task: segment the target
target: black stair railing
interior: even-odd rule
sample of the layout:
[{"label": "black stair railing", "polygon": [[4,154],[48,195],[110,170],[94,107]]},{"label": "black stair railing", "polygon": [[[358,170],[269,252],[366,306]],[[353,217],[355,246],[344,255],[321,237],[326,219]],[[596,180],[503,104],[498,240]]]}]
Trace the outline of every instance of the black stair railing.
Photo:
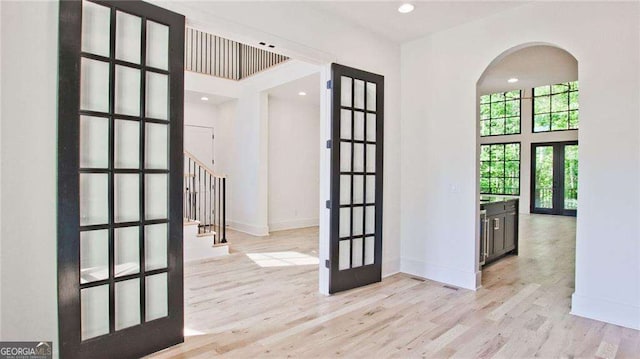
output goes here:
[{"label": "black stair railing", "polygon": [[213,235],[214,244],[227,243],[226,236],[226,177],[215,173],[198,160],[190,153],[184,150],[184,194],[183,198],[184,202],[184,216],[187,221],[198,221],[198,235]]}]

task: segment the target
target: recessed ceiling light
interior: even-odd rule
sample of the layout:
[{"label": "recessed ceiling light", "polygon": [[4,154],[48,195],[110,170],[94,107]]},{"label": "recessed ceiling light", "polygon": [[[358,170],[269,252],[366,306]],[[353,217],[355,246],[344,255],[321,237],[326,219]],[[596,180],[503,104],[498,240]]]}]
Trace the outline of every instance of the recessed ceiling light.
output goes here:
[{"label": "recessed ceiling light", "polygon": [[204,96],[200,98],[202,99],[200,100],[204,101],[208,101],[209,99],[209,98]]},{"label": "recessed ceiling light", "polygon": [[297,94],[301,96],[305,96],[308,94],[306,92],[302,91]]},{"label": "recessed ceiling light", "polygon": [[408,3],[403,3],[398,9],[399,12],[405,14],[405,13],[409,13],[413,11],[415,7],[412,4]]},{"label": "recessed ceiling light", "polygon": [[508,83],[515,83],[519,81],[519,79],[517,78],[509,78],[508,81]]}]

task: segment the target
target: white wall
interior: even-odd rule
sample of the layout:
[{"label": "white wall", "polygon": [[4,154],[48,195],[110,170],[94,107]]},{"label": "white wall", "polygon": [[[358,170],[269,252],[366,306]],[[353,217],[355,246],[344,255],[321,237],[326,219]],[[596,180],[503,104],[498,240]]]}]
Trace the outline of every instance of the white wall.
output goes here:
[{"label": "white wall", "polygon": [[303,103],[297,101],[269,96],[268,130],[269,134],[268,184],[269,188],[268,195],[268,219],[270,231],[307,227],[318,225],[319,208],[318,204],[319,192],[319,160],[320,150],[318,144],[320,111],[319,106]]},{"label": "white wall", "polygon": [[2,176],[1,221],[0,236],[2,255],[0,259],[2,296],[0,313],[2,335],[0,339],[5,341],[32,340],[54,341],[54,350],[58,351],[57,322],[56,210],[56,146],[58,26],[58,2],[4,2],[0,4],[1,10],[1,86],[2,90],[1,109],[1,148]]},{"label": "white wall", "polygon": [[581,119],[579,138],[580,143],[579,216],[577,220],[576,284],[571,313],[640,329],[640,228],[638,219],[640,212],[640,107],[640,76],[638,65],[640,60],[639,3],[539,3],[520,7],[405,44],[402,48],[402,271],[468,288],[475,288],[477,279],[475,270],[478,200],[476,141],[476,83],[487,66],[499,55],[507,50],[526,43],[550,43],[565,49],[577,58],[579,67]]},{"label": "white wall", "polygon": [[[486,144],[513,142],[520,142],[520,189],[519,202],[519,213],[530,213],[531,193],[531,144],[535,143],[569,141],[574,141],[578,140],[578,130],[547,132],[533,133],[532,128],[532,111],[533,111],[531,98],[532,92],[531,88],[522,89],[521,112],[521,133],[513,135],[495,136],[480,137],[478,132],[478,140],[481,145]],[[556,84],[563,81],[553,81],[549,84]]]}]

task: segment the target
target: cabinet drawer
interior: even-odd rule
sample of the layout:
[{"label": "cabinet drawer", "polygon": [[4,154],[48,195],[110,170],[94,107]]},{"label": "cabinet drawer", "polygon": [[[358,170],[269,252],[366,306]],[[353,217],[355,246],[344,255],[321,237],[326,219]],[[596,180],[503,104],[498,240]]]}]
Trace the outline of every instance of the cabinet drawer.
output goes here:
[{"label": "cabinet drawer", "polygon": [[500,202],[498,203],[492,203],[486,204],[485,203],[484,208],[487,212],[487,216],[494,215],[492,214],[504,213],[505,211],[505,207],[504,202]]}]

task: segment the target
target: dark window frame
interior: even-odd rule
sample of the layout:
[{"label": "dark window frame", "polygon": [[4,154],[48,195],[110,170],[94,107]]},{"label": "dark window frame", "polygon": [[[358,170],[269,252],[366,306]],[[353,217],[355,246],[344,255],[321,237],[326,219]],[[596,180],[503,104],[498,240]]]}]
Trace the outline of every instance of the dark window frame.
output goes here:
[{"label": "dark window frame", "polygon": [[[517,135],[522,134],[522,90],[514,90],[512,91],[499,92],[480,96],[478,105],[479,113],[479,123],[482,129],[483,122],[489,123],[489,135],[483,135],[480,129],[480,138],[489,137],[502,136]],[[491,108],[494,103],[501,103],[505,106],[505,113],[506,111],[506,101],[519,101],[518,109],[518,128],[517,132],[510,133],[506,133],[506,122],[507,118],[512,118],[516,116],[506,116],[493,118],[491,114]],[[504,123],[503,128],[505,129],[505,133],[495,134],[491,134],[491,120],[503,119]],[[487,104],[482,102],[482,96],[489,96],[489,102],[487,103],[490,105],[489,114],[489,118],[485,119],[482,118],[481,107],[483,104]],[[507,100],[506,94],[514,91],[518,91],[518,97],[516,98]],[[501,94],[504,96],[504,100],[494,101],[492,99],[495,94]]]},{"label": "dark window frame", "polygon": [[[576,109],[571,109],[571,93],[574,92],[578,94],[578,104],[579,102],[579,94],[580,92],[578,80],[561,83],[541,86],[537,88],[548,86],[550,89],[549,94],[536,96],[535,91],[536,87],[531,89],[531,97],[532,101],[531,114],[531,133],[547,133],[551,132],[574,131],[579,130],[580,118],[580,112],[579,105]],[[563,93],[567,93],[567,110],[553,111],[551,109],[551,99],[552,95],[557,95]],[[552,129],[552,115],[555,113],[564,113],[567,113],[567,129]],[[536,109],[535,105],[536,97],[549,97],[549,112],[536,113]],[[549,129],[547,130],[536,131],[536,123],[535,119],[536,115],[549,115]],[[577,128],[570,128],[570,113],[575,111],[577,114]],[[553,92],[553,86],[566,85],[568,90],[561,92]],[[578,84],[574,90],[571,89],[571,83],[576,83]]]},{"label": "dark window frame", "polygon": [[[511,141],[513,142],[508,142],[488,143],[480,145],[480,157],[482,154],[482,150],[483,146],[490,146],[503,145],[503,153],[507,154],[506,153],[506,146],[509,145],[514,144],[518,145],[518,173],[517,177],[506,176],[506,163],[508,161],[503,158],[501,162],[504,164],[503,175],[500,177],[493,177],[489,176],[488,178],[482,176],[482,172],[480,169],[480,194],[485,195],[498,195],[519,196],[521,193],[521,181],[522,159],[522,145],[520,141]],[[504,182],[507,178],[512,179],[517,178],[518,184],[518,188],[517,193],[504,193],[507,191],[499,192],[492,192],[490,187],[490,192],[483,192],[481,183],[483,179],[488,179],[490,183],[492,178],[501,178]],[[491,153],[488,161],[483,161],[481,157],[479,163],[481,168],[483,162],[489,162],[489,168],[491,168],[491,163],[496,161],[491,160]]]}]

